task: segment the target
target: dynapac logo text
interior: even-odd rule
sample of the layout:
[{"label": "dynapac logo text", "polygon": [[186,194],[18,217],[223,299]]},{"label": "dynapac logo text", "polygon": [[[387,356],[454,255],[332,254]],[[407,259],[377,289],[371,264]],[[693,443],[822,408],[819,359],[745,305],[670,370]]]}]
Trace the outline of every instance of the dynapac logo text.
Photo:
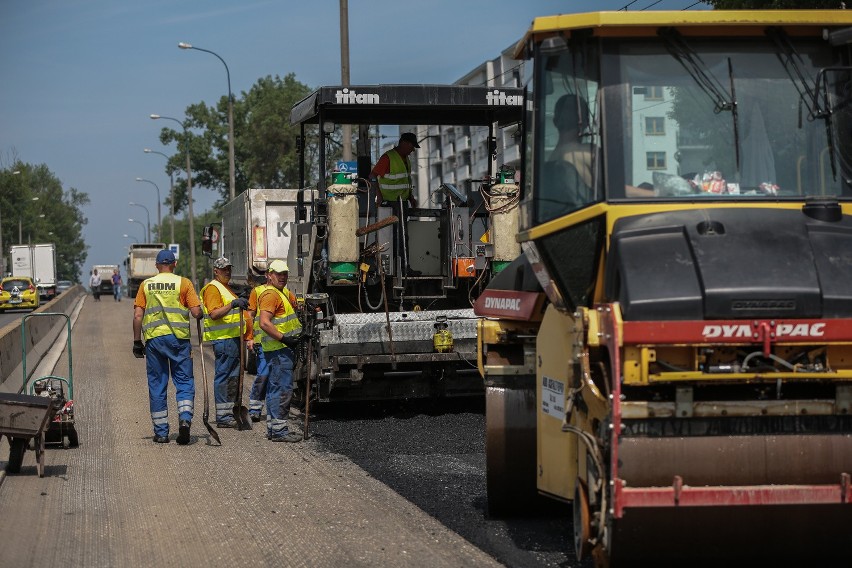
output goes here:
[{"label": "dynapac logo text", "polygon": [[[723,324],[721,325],[705,325],[703,329],[702,334],[705,339],[714,339],[718,338],[729,339],[742,338],[747,339],[756,337],[759,331],[748,324]],[[775,338],[794,337],[822,337],[825,332],[826,323],[816,323],[810,324],[806,323],[788,324],[782,323],[774,327],[773,331]]]},{"label": "dynapac logo text", "polygon": [[380,99],[379,95],[374,93],[360,94],[357,93],[353,90],[350,91],[347,87],[343,89],[335,92],[336,104],[380,104]]},{"label": "dynapac logo text", "polygon": [[489,297],[491,296],[485,298],[485,308],[505,310],[520,311],[521,307],[521,303],[520,299],[514,298]]},{"label": "dynapac logo text", "polygon": [[496,89],[486,94],[486,102],[488,105],[503,106],[521,106],[523,98],[519,95],[508,95],[504,92],[503,92]]}]

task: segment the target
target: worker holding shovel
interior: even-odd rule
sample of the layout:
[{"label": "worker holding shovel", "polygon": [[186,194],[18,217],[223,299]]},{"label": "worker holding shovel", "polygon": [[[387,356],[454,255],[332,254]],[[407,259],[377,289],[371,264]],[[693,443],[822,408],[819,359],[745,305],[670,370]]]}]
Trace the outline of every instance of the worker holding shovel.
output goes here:
[{"label": "worker holding shovel", "polygon": [[231,278],[231,263],[226,257],[220,257],[213,262],[214,279],[201,290],[204,314],[203,341],[213,343],[215,358],[214,395],[217,427],[222,428],[242,427],[242,409],[235,408],[235,401],[241,400],[241,393],[237,393],[241,356],[241,310],[248,307],[248,299],[237,297],[228,286]]}]

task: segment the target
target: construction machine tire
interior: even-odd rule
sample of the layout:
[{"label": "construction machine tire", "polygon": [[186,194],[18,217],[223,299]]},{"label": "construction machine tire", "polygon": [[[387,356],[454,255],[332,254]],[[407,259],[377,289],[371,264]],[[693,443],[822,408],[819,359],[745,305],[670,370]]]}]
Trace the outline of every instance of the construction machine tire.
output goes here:
[{"label": "construction machine tire", "polygon": [[592,534],[591,525],[591,513],[589,507],[588,491],[585,482],[578,480],[573,501],[573,520],[574,542],[575,553],[578,560],[582,560],[590,555],[592,548],[591,538]]},{"label": "construction machine tire", "polygon": [[493,517],[498,517],[527,514],[534,510],[539,500],[536,483],[536,438],[535,389],[513,389],[502,387],[486,387],[486,474],[488,514]]},{"label": "construction machine tire", "polygon": [[67,437],[68,443],[68,447],[79,447],[79,441],[78,434],[73,426],[68,430]]},{"label": "construction machine tire", "polygon": [[10,438],[10,450],[9,459],[6,468],[6,472],[15,474],[20,473],[28,441],[26,438]]}]

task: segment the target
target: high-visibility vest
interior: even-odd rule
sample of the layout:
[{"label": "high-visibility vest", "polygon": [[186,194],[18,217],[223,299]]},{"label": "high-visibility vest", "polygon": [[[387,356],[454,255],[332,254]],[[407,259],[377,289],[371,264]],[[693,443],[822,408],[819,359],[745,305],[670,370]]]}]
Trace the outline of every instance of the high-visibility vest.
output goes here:
[{"label": "high-visibility vest", "polygon": [[260,327],[259,318],[259,301],[260,297],[264,291],[273,287],[266,284],[262,284],[254,288],[257,309],[255,310],[254,315],[253,329],[254,341],[262,341],[264,333]]},{"label": "high-visibility vest", "polygon": [[[205,303],[203,306],[204,315],[203,328],[203,341],[212,341],[230,338],[236,338],[240,336],[240,308],[231,308],[222,318],[216,319],[212,319],[209,315],[209,310]],[[203,287],[201,291],[202,297],[206,289],[210,286],[216,287],[220,293],[223,305],[229,305],[236,297],[227,287],[215,279]]]},{"label": "high-visibility vest", "polygon": [[[272,322],[276,329],[286,337],[298,336],[302,327],[297,315],[287,296],[281,291],[274,287],[270,286],[263,294],[273,291],[278,294],[285,308],[284,314],[278,315],[273,314]],[[270,353],[287,347],[285,344],[271,338],[268,334],[264,333],[261,342],[264,353]],[[260,303],[260,296],[258,299],[258,306]]]},{"label": "high-visibility vest", "polygon": [[403,158],[394,148],[386,152],[389,159],[390,165],[389,171],[385,175],[378,178],[378,180],[383,199],[389,201],[396,201],[400,196],[404,200],[409,198],[413,186],[410,171],[410,163],[407,157]]},{"label": "high-visibility vest", "polygon": [[160,336],[172,334],[179,339],[190,339],[189,309],[180,303],[180,293],[182,277],[169,272],[163,272],[145,280],[142,284],[146,302],[142,323],[143,337],[147,341]]}]

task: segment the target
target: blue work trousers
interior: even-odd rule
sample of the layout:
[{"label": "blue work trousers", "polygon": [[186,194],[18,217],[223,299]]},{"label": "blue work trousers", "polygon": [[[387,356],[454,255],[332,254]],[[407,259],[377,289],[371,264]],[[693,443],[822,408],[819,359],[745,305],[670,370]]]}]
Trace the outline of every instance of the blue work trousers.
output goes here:
[{"label": "blue work trousers", "polygon": [[217,340],[213,341],[215,360],[214,393],[217,423],[229,423],[234,421],[234,414],[235,388],[239,373],[240,357],[240,339],[238,337]]},{"label": "blue work trousers", "polygon": [[249,396],[249,414],[255,416],[261,416],[263,407],[263,402],[266,395],[268,376],[268,368],[262,347],[256,350],[257,358],[257,372],[256,377],[252,385]]},{"label": "blue work trousers", "polygon": [[172,333],[148,340],[145,344],[150,410],[155,436],[169,436],[169,426],[167,400],[168,383],[170,374],[175,385],[177,406],[180,420],[192,420],[193,416],[195,390],[190,343],[188,339],[177,339]]},{"label": "blue work trousers", "polygon": [[288,433],[287,420],[292,399],[293,387],[294,352],[289,347],[265,353],[269,374],[266,397],[267,417],[267,436],[271,438],[281,437]]}]

